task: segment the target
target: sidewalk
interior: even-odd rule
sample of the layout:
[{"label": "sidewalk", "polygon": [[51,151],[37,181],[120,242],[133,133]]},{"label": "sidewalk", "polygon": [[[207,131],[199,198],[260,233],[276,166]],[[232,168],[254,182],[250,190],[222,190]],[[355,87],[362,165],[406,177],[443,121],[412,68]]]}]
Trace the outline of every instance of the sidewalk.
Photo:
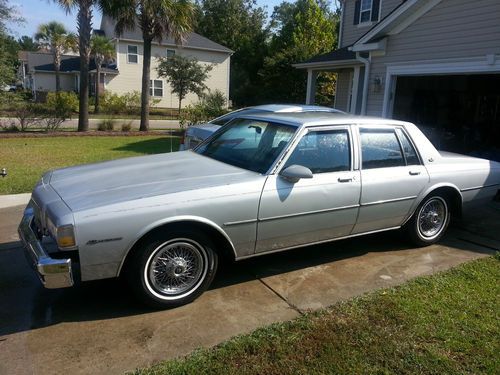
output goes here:
[{"label": "sidewalk", "polygon": [[[167,129],[172,128],[176,129],[180,128],[178,120],[158,120],[150,119],[150,129]],[[132,128],[139,128],[140,123],[140,119],[114,119],[116,129],[120,128],[122,124],[131,124]],[[65,121],[61,124],[61,128],[77,128],[78,124],[78,118],[74,118]],[[89,127],[92,129],[96,129],[99,123],[103,121],[103,119],[89,119]],[[0,123],[8,124],[13,121],[17,122],[17,120],[12,118],[0,117]]]}]

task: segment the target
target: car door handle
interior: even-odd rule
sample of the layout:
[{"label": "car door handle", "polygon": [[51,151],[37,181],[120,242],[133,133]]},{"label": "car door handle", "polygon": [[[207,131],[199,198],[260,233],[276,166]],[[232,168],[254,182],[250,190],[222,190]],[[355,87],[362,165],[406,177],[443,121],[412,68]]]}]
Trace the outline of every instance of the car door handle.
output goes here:
[{"label": "car door handle", "polygon": [[346,183],[351,182],[354,180],[351,178],[338,178],[338,182],[341,183]]},{"label": "car door handle", "polygon": [[409,174],[413,176],[420,175],[421,172],[419,171],[409,171]]}]

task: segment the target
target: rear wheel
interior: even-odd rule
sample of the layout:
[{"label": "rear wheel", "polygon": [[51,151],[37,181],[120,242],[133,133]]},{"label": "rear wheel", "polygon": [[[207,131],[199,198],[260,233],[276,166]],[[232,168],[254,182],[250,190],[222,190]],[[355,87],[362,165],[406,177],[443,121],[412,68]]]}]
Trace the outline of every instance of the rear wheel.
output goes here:
[{"label": "rear wheel", "polygon": [[437,242],[444,234],[449,224],[451,215],[450,214],[449,205],[445,197],[438,195],[430,195],[423,200],[408,223],[406,225],[406,229],[413,243],[414,243],[418,246],[427,246]]},{"label": "rear wheel", "polygon": [[202,234],[180,231],[165,236],[157,235],[144,242],[143,248],[137,250],[130,262],[127,276],[130,285],[138,297],[146,303],[154,307],[173,307],[185,304],[194,300],[206,290],[214,278],[217,267],[218,259],[211,241]]}]

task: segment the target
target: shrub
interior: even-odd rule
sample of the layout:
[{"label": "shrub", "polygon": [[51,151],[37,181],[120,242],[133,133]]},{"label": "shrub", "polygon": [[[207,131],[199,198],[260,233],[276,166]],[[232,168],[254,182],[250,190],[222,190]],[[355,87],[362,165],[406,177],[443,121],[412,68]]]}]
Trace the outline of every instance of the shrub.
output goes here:
[{"label": "shrub", "polygon": [[55,110],[61,115],[63,115],[67,118],[71,118],[74,113],[78,111],[79,107],[79,100],[77,96],[74,92],[59,92],[59,94],[50,91],[47,95],[46,106],[51,110]]},{"label": "shrub", "polygon": [[227,112],[225,108],[227,102],[223,93],[218,90],[204,95],[201,101],[193,105],[189,105],[182,110],[179,116],[179,120],[181,127],[199,124],[220,116]]},{"label": "shrub", "polygon": [[123,132],[127,132],[131,131],[132,127],[132,122],[126,122],[128,123],[123,123],[121,127],[121,131]]},{"label": "shrub", "polygon": [[44,121],[46,131],[56,131],[64,121],[71,118],[75,111],[77,111],[79,102],[75,93],[71,92],[63,92],[57,93],[51,92],[47,94],[46,103],[38,105],[43,115],[43,123]]},{"label": "shrub", "polygon": [[[133,91],[121,95],[109,92],[105,92],[101,97],[101,112],[112,115],[127,114],[138,114],[140,110],[141,104],[141,93],[138,91]],[[150,105],[153,106],[157,105],[161,100],[152,98],[150,100]]]},{"label": "shrub", "polygon": [[[39,116],[41,115],[39,106],[35,104],[30,100],[28,95],[23,90],[22,92],[6,93],[0,97],[2,109],[8,113],[13,118],[17,119],[17,124],[13,122],[8,127],[9,131],[26,131],[27,129],[36,125],[40,122]],[[5,129],[7,127],[3,126],[1,127]]]},{"label": "shrub", "polygon": [[114,125],[115,121],[114,120],[109,118],[110,119],[103,119],[98,125],[97,130],[100,131],[113,131],[114,129]]}]

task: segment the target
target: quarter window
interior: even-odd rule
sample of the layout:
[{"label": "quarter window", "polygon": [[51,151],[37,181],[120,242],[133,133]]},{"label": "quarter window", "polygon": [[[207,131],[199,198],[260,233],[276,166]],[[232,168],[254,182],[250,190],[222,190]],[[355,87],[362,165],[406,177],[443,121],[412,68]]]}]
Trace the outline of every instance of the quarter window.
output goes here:
[{"label": "quarter window", "polygon": [[138,47],[134,45],[128,45],[127,48],[127,61],[128,63],[137,64],[138,62]]},{"label": "quarter window", "polygon": [[349,136],[347,130],[344,129],[340,130],[316,131],[310,131],[303,136],[288,160],[285,167],[296,164],[304,166],[310,169],[314,174],[350,170],[350,149]]},{"label": "quarter window", "polygon": [[408,165],[420,165],[420,162],[415,149],[409,140],[407,136],[402,130],[402,129],[397,128],[396,131],[398,137],[401,143],[401,144],[406,161],[407,166]]},{"label": "quarter window", "polygon": [[150,80],[150,96],[157,97],[163,97],[163,81],[161,80]]},{"label": "quarter window", "polygon": [[398,139],[394,130],[376,129],[361,129],[360,133],[362,157],[362,168],[367,169],[391,167],[404,166],[405,162]]}]

